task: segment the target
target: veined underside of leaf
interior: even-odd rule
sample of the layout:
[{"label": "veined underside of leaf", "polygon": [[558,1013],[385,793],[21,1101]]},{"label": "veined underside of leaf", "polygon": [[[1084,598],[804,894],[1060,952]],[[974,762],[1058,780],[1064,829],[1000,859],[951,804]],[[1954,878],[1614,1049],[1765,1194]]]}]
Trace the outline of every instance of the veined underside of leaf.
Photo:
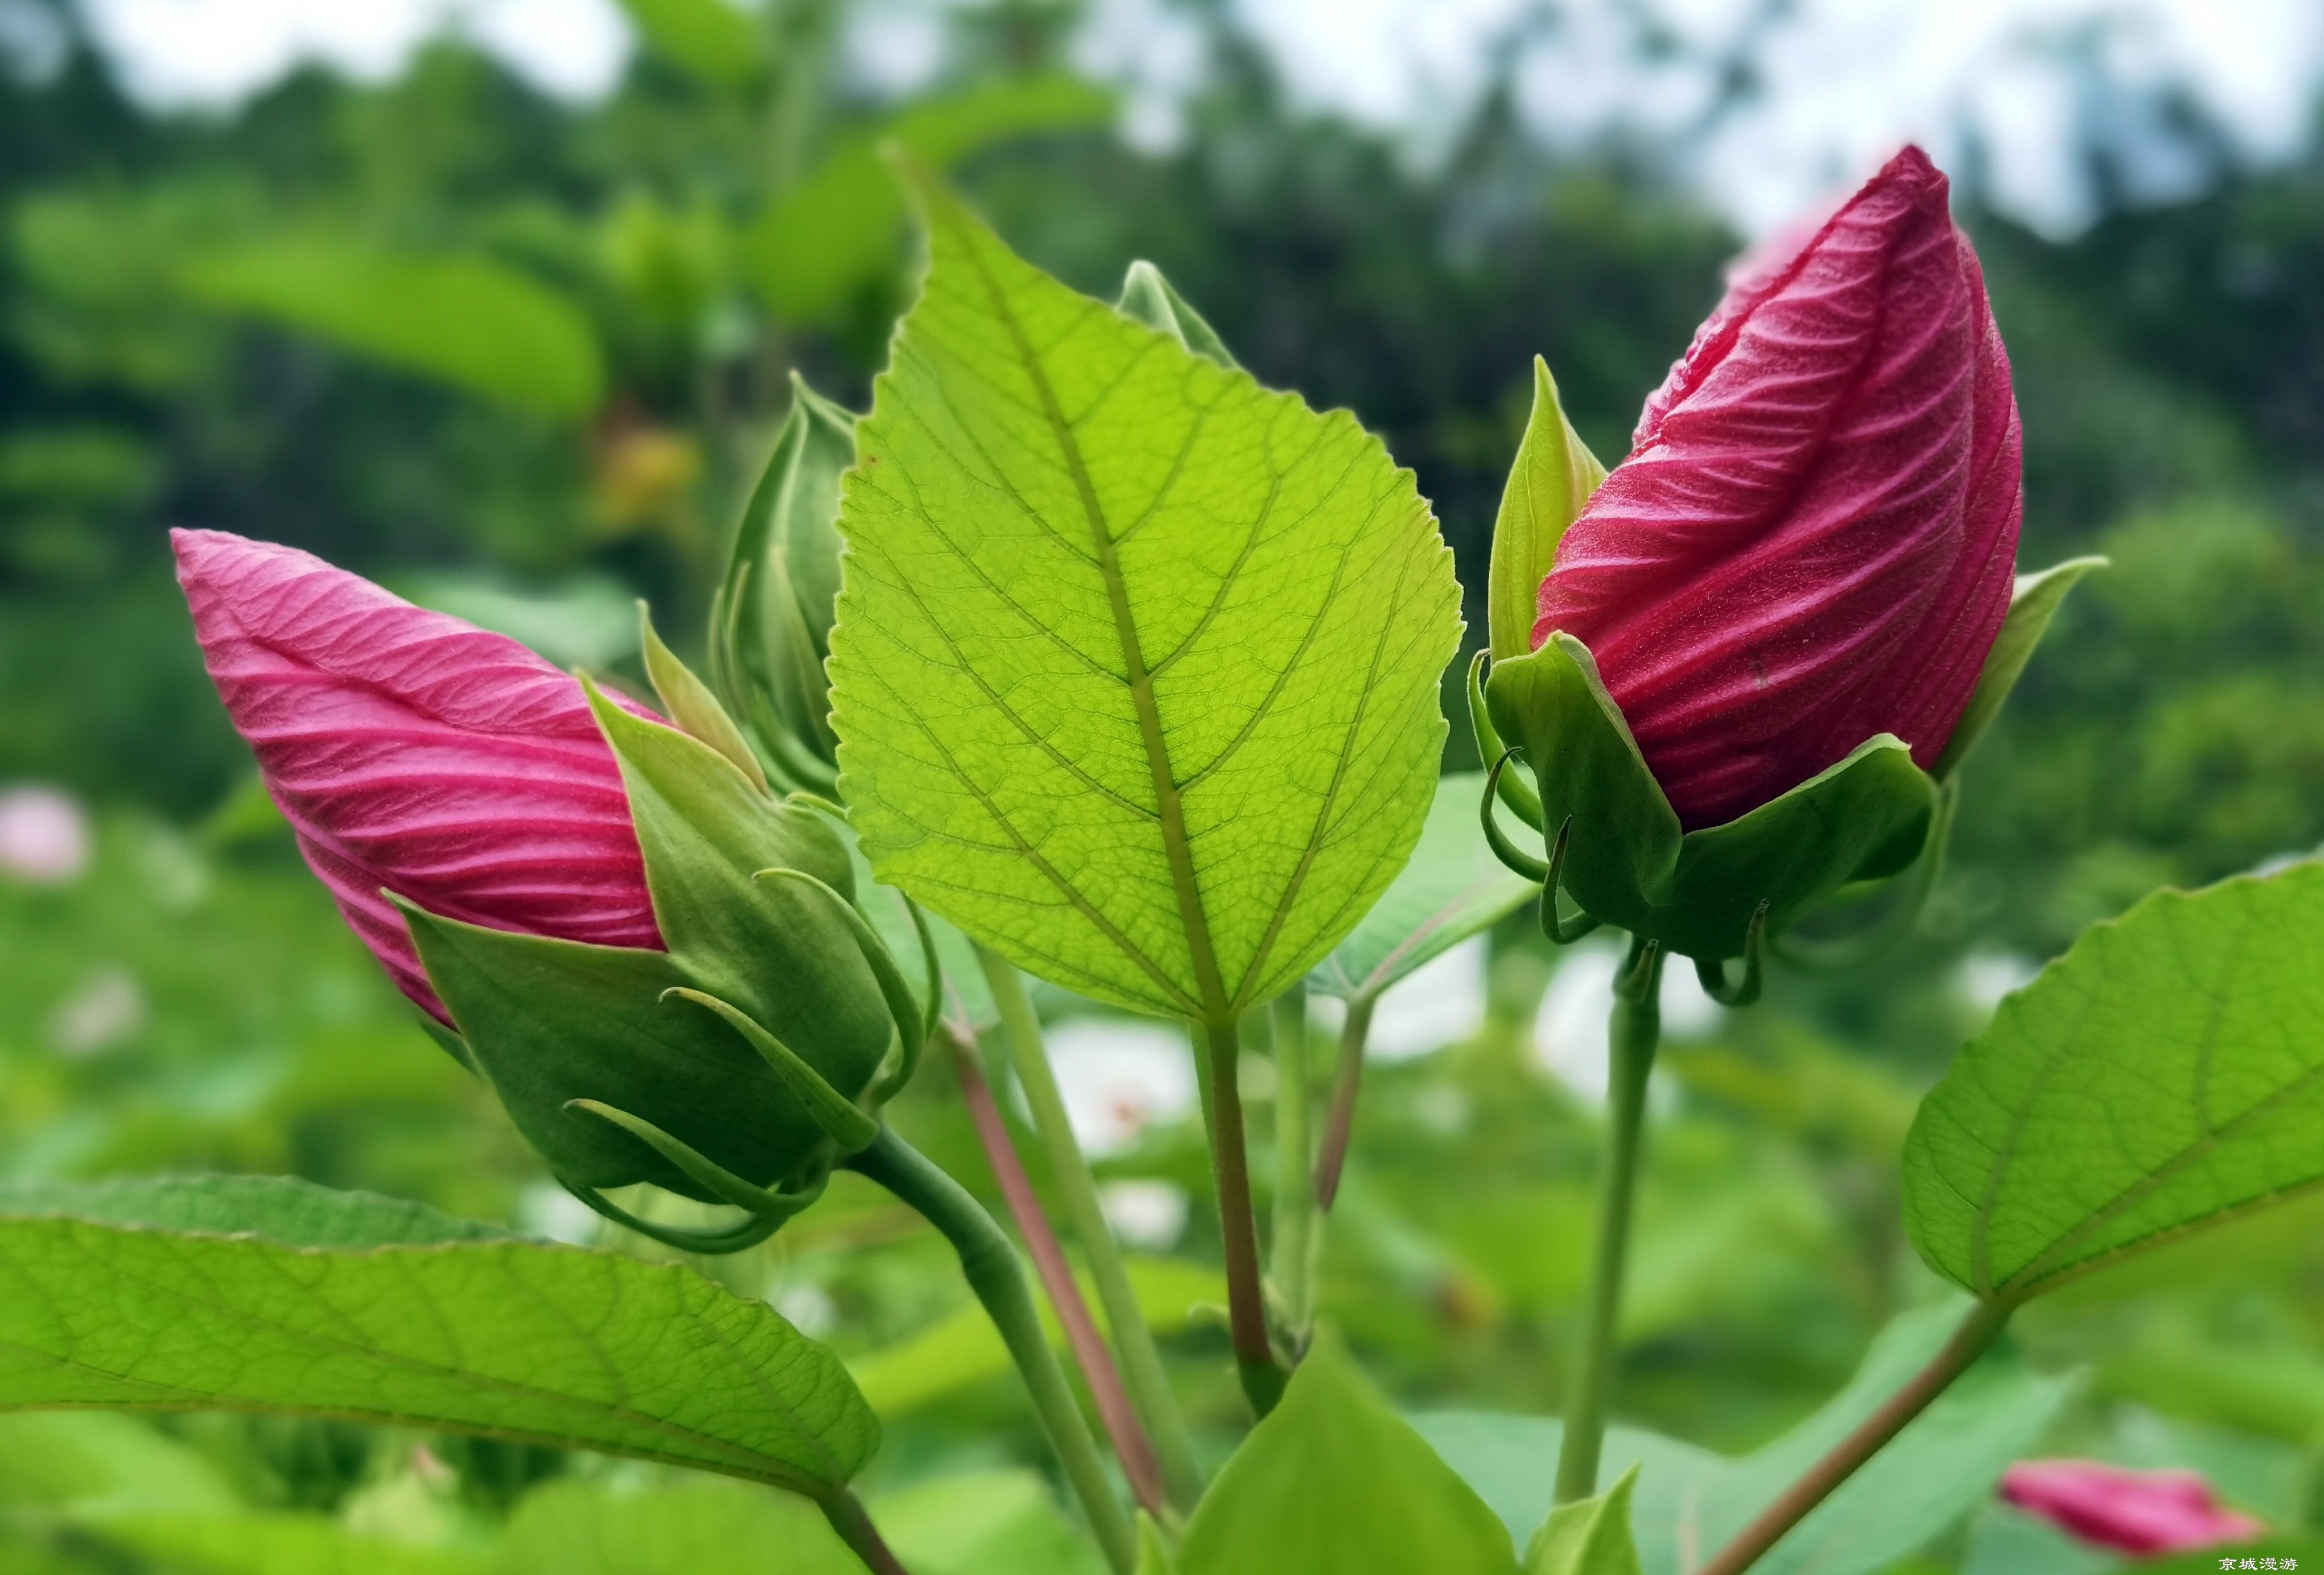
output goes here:
[{"label": "veined underside of leaf", "polygon": [[831,664],[843,791],[875,871],[1021,966],[1074,989],[1135,1009],[1222,1023],[1299,978],[1364,915],[1409,853],[1430,803],[1443,731],[1436,681],[1461,629],[1451,558],[1413,482],[1345,410],[1321,415],[1049,279],[1014,255],[947,192],[925,189],[931,263],[923,295],[900,329],[844,487],[844,573]]}]

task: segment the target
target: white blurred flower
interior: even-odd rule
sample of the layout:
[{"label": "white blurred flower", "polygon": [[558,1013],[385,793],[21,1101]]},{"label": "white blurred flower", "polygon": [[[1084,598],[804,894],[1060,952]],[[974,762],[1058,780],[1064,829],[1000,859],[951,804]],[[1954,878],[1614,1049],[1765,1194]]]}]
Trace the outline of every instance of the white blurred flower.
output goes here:
[{"label": "white blurred flower", "polygon": [[516,1212],[519,1229],[528,1234],[570,1245],[586,1246],[595,1243],[599,1235],[600,1217],[584,1202],[556,1183],[541,1182],[528,1186],[519,1196]]},{"label": "white blurred flower", "polygon": [[1997,951],[1972,951],[1962,958],[1956,968],[1952,985],[1960,999],[1978,1014],[1988,1017],[1997,1007],[2003,998],[2030,982],[2039,971],[2039,964],[2032,958],[2019,953]]},{"label": "white blurred flower", "polygon": [[[1574,1093],[1591,1103],[1603,1103],[1609,1082],[1609,1017],[1613,1002],[1613,985],[1624,957],[1620,943],[1594,939],[1575,944],[1565,954],[1544,995],[1534,1025],[1535,1062]],[[1725,1011],[1703,991],[1690,962],[1674,957],[1665,967],[1661,1004],[1665,1039],[1701,1038],[1717,1031]]]},{"label": "white blurred flower", "polygon": [[826,1289],[812,1282],[801,1282],[779,1290],[768,1298],[776,1311],[803,1334],[817,1339],[833,1331],[839,1321],[839,1307]]},{"label": "white blurred flower", "polygon": [[77,880],[87,869],[91,854],[91,840],[87,814],[76,797],[60,789],[39,784],[21,784],[0,788],[0,874],[29,885],[64,885]]},{"label": "white blurred flower", "polygon": [[1484,936],[1477,935],[1444,952],[1384,992],[1378,1002],[1367,1042],[1367,1058],[1385,1063],[1410,1060],[1474,1036],[1486,1019],[1488,946]]},{"label": "white blurred flower", "polygon": [[1164,1252],[1176,1244],[1185,1229],[1191,1205],[1185,1190],[1171,1183],[1150,1180],[1118,1180],[1103,1184],[1100,1189],[1101,1202],[1107,1220],[1124,1244],[1146,1251]]},{"label": "white blurred flower", "polygon": [[1093,1157],[1114,1154],[1134,1145],[1148,1124],[1174,1122],[1195,1108],[1198,1095],[1191,1050],[1183,1032],[1152,1022],[1117,1018],[1088,1017],[1067,1019],[1052,1027],[1047,1036],[1049,1057],[1077,1143]]},{"label": "white blurred flower", "polygon": [[147,1017],[146,998],[133,973],[115,965],[98,970],[55,1009],[49,1024],[49,1036],[61,1055],[77,1059],[93,1057],[116,1045],[143,1027]]}]

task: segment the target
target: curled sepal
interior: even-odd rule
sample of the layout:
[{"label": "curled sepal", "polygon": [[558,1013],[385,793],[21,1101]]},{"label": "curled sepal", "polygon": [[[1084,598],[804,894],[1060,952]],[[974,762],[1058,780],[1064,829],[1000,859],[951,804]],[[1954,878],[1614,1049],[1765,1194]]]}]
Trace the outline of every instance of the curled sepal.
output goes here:
[{"label": "curled sepal", "polygon": [[1950,778],[1997,714],[2068,593],[2090,571],[2109,566],[2104,557],[2086,557],[2067,560],[2040,572],[2016,576],[2008,610],[1987,658],[1978,679],[1946,746],[1931,772],[1941,782]]},{"label": "curled sepal", "polygon": [[853,903],[814,875],[797,870],[776,868],[757,871],[754,880],[796,881],[819,894],[848,927],[872,972],[893,1018],[901,1050],[896,1065],[874,1076],[868,1100],[875,1110],[908,1083],[941,1010],[940,966],[936,957],[934,940],[917,905],[906,901],[921,942],[925,972],[929,983],[926,1002],[916,998],[885,942]]},{"label": "curled sepal", "polygon": [[1562,822],[1551,845],[1547,876],[1541,894],[1540,922],[1545,936],[1554,944],[1567,946],[1600,928],[1600,921],[1585,911],[1568,921],[1558,914],[1557,898],[1563,888],[1563,874],[1572,832],[1571,816]]},{"label": "curled sepal", "polygon": [[642,1118],[597,1101],[579,1098],[567,1102],[567,1110],[589,1115],[619,1128],[648,1145],[720,1201],[780,1225],[820,1198],[829,1177],[828,1163],[811,1165],[798,1184],[778,1191],[761,1187],[736,1175]]},{"label": "curled sepal", "polygon": [[663,992],[665,999],[675,996],[706,1009],[730,1025],[773,1071],[811,1121],[844,1153],[853,1154],[867,1147],[878,1134],[878,1122],[853,1104],[812,1067],[747,1014],[718,997],[687,987],[674,987]]},{"label": "curled sepal", "polygon": [[[1942,874],[1960,798],[1959,778],[1939,778],[1935,817],[1923,856],[1916,861],[1902,890],[1892,892],[1885,908],[1853,932],[1834,935],[1809,935],[1796,931],[1775,941],[1773,950],[1788,963],[1821,972],[1837,972],[1858,966],[1880,955],[1912,934]],[[1843,888],[1820,913],[1858,906],[1856,899],[1871,900],[1880,896],[1881,882],[1871,882],[1861,892]]]},{"label": "curled sepal", "polygon": [[1232,371],[1241,368],[1210,324],[1187,302],[1152,263],[1139,259],[1130,265],[1116,309],[1122,315],[1170,336],[1188,350]]},{"label": "curled sepal", "polygon": [[1571,824],[1571,837],[1561,876],[1565,889],[1586,913],[1687,957],[1718,959],[1741,955],[1763,903],[1765,932],[1776,935],[1802,912],[1847,884],[1893,878],[1921,856],[1935,818],[1936,785],[1912,762],[1905,743],[1886,733],[1866,741],[1840,762],[1732,822],[1684,833],[1581,641],[1558,631],[1530,655],[1494,664],[1485,686],[1488,711],[1498,732],[1518,745],[1534,771],[1546,824]]},{"label": "curled sepal", "polygon": [[784,1220],[748,1213],[739,1223],[724,1229],[695,1230],[646,1220],[606,1199],[599,1190],[558,1177],[566,1191],[600,1215],[630,1230],[677,1250],[713,1257],[742,1251],[763,1243],[779,1229]]},{"label": "curled sepal", "polygon": [[[1469,714],[1481,761],[1503,759],[1508,751],[1494,724],[1485,696],[1484,681],[1489,653],[1482,649],[1475,653],[1468,669],[1466,687]],[[1495,778],[1500,800],[1536,832],[1545,829],[1540,799],[1533,785],[1518,773],[1505,773]]]},{"label": "curled sepal", "polygon": [[1707,996],[1722,1006],[1739,1009],[1756,1003],[1762,991],[1767,903],[1764,900],[1755,911],[1746,937],[1741,977],[1730,982],[1727,977],[1724,962],[1715,959],[1697,959],[1695,963],[1699,982]]},{"label": "curled sepal", "polygon": [[1505,867],[1526,880],[1544,884],[1552,878],[1552,865],[1517,846],[1499,826],[1495,808],[1499,787],[1506,776],[1508,764],[1521,752],[1517,747],[1510,746],[1499,751],[1488,772],[1479,812],[1481,828],[1489,848]]},{"label": "curled sepal", "polygon": [[681,731],[714,750],[739,769],[762,794],[771,791],[760,762],[741,732],[708,686],[669,650],[655,630],[647,603],[638,602],[644,666],[667,714]]}]

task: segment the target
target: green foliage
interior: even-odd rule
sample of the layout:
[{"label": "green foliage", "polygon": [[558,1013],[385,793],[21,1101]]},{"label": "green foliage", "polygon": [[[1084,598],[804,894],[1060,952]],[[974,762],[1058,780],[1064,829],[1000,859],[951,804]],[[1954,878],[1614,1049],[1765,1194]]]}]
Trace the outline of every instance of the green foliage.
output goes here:
[{"label": "green foliage", "polygon": [[1539,888],[1503,868],[1480,836],[1476,815],[1483,782],[1482,773],[1455,773],[1441,778],[1420,837],[1406,864],[1351,933],[1309,974],[1309,989],[1351,1000],[1376,999],[1379,993],[1453,946],[1490,926],[1530,900]]},{"label": "green foliage", "polygon": [[1941,756],[1931,769],[1940,781],[1954,771],[2000,711],[2066,595],[2086,574],[2107,564],[2103,557],[2083,557],[2067,561],[2043,571],[2017,576],[2009,608],[1969,701]]},{"label": "green foliage", "polygon": [[2324,866],[2306,862],[2266,879],[2239,878],[2197,893],[2158,892],[2117,922],[2094,928],[2033,984],[2012,997],[1924,1103],[1905,1151],[1905,1220],[1916,1246],[1939,1271],[1980,1295],[2016,1303],[2139,1249],[2263,1206],[2324,1177],[2310,1133],[2319,1109],[2324,981],[2314,968],[2317,922],[2324,910]]},{"label": "green foliage", "polygon": [[713,676],[728,707],[750,728],[779,777],[800,788],[827,792],[835,787],[834,750],[824,666],[840,582],[840,539],[836,527],[842,473],[854,461],[853,416],[816,394],[794,373],[791,406],[742,518],[710,616],[709,646]]},{"label": "green foliage", "polygon": [[527,1497],[507,1524],[495,1569],[499,1575],[860,1575],[862,1566],[807,1503],[743,1484],[699,1479],[663,1486],[628,1488],[596,1481],[572,1480],[549,1484]]},{"label": "green foliage", "polygon": [[734,88],[747,86],[764,69],[768,41],[758,21],[728,0],[622,0],[623,8],[650,47],[703,81],[717,88]]},{"label": "green foliage", "polygon": [[1214,1481],[1189,1524],[1178,1561],[1181,1575],[1511,1575],[1515,1566],[1508,1535],[1484,1504],[1379,1396],[1333,1336],[1324,1335],[1295,1373],[1280,1404],[1259,1426]]},{"label": "green foliage", "polygon": [[1532,411],[1508,474],[1493,534],[1488,594],[1490,654],[1495,661],[1522,657],[1532,651],[1539,588],[1553,566],[1558,542],[1607,473],[1566,419],[1545,359],[1535,356]]},{"label": "green foliage", "polygon": [[[2006,1353],[1996,1353],[1972,1370],[1753,1566],[1764,1575],[1869,1575],[1917,1551],[1987,1498],[2006,1465],[2034,1445],[2069,1396],[2070,1382],[2037,1375]],[[1657,1435],[1617,1427],[1609,1432],[1604,1457],[1610,1467],[1637,1467],[1633,1523],[1637,1554],[1646,1575],[1683,1575],[1743,1527],[1772,1498],[1887,1398],[1941,1346],[1960,1320],[1958,1303],[1905,1315],[1884,1331],[1849,1385],[1795,1428],[1748,1456],[1733,1460]],[[1420,1418],[1422,1433],[1478,1488],[1516,1534],[1536,1524],[1548,1509],[1549,1477],[1560,1434],[1557,1423],[1477,1414],[1443,1414]]]},{"label": "green foliage", "polygon": [[[37,1212],[0,1215],[0,1406],[104,1405],[128,1408],[266,1410],[400,1422],[666,1460],[818,1494],[844,1485],[876,1448],[878,1426],[836,1360],[763,1304],[746,1302],[681,1268],[530,1241],[461,1239],[454,1224],[434,1243],[415,1246],[410,1209],[350,1194],[337,1201],[345,1221],[318,1232],[321,1201],[287,1185],[242,1195],[251,1206],[234,1234],[143,1227],[60,1215],[52,1193]],[[394,1246],[300,1246],[318,1233],[341,1243],[379,1237]]]},{"label": "green foliage", "polygon": [[1607,1493],[1554,1507],[1529,1543],[1524,1560],[1525,1575],[1640,1575],[1640,1560],[1631,1534],[1632,1499],[1639,1468],[1634,1463]]},{"label": "green foliage", "polygon": [[398,367],[427,374],[525,410],[567,419],[588,414],[603,398],[604,373],[598,344],[587,321],[570,301],[547,284],[485,256],[402,253],[343,239],[287,237],[238,249],[198,254],[183,262],[182,281],[194,297],[217,309],[249,313],[320,336],[336,345]]},{"label": "green foliage", "polygon": [[890,143],[930,168],[944,169],[998,143],[1039,133],[1088,128],[1103,123],[1114,110],[1111,94],[1071,77],[1042,74],[995,82],[917,103],[882,127],[852,136],[823,160],[799,184],[770,203],[755,221],[745,242],[753,280],[770,308],[779,315],[805,322],[828,322],[849,304],[849,297],[890,268],[905,212],[901,196],[881,164],[881,149]]},{"label": "green foliage", "polygon": [[1297,978],[1351,927],[1391,877],[1420,829],[1441,732],[1434,678],[1458,636],[1448,562],[1425,504],[1351,416],[1311,411],[1056,283],[1015,257],[949,194],[927,189],[932,271],[857,435],[862,456],[843,493],[850,559],[831,661],[844,787],[873,869],[1020,966],[1104,999],[1223,1022]]},{"label": "green foliage", "polygon": [[1567,835],[1563,886],[1591,916],[1661,942],[1680,954],[1709,960],[1741,955],[1757,913],[1773,933],[1847,883],[1895,876],[1922,853],[1934,810],[1935,785],[1911,762],[1909,748],[1887,733],[1868,740],[1838,764],[1728,824],[1684,834],[1582,642],[1560,631],[1528,656],[1493,664],[1484,689],[1491,723],[1500,735],[1523,749],[1538,787],[1545,836]]}]

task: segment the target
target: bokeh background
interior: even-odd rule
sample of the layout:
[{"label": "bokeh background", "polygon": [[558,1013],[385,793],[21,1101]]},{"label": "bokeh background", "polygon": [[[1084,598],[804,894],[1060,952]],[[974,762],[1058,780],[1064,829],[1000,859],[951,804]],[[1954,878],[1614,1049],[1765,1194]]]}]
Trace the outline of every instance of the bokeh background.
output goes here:
[{"label": "bokeh background", "polygon": [[[698,625],[728,531],[787,403],[789,371],[859,409],[909,288],[910,242],[875,148],[890,138],[951,170],[1019,249],[1077,287],[1110,296],[1132,258],[1156,261],[1261,379],[1357,411],[1434,499],[1479,624],[1489,525],[1543,353],[1582,433],[1609,462],[1738,248],[1914,136],[1950,170],[2013,359],[2026,433],[2024,566],[2104,551],[1969,772],[1954,853],[1918,931],[1874,967],[1777,977],[1762,1009],[1729,1016],[1674,981],[1619,1394],[1629,1420],[1728,1451],[1765,1441],[1840,1386],[1880,1323],[1932,1290],[1898,1230],[1895,1160],[1916,1099],[1998,999],[2080,931],[2163,883],[2195,884],[2315,849],[2324,828],[2324,17],[2310,0],[0,0],[0,1180],[206,1169],[294,1173],[580,1239],[598,1228],[548,1181],[486,1096],[426,1038],[305,874],[200,671],[162,532],[207,526],[300,545],[579,667],[634,675],[636,595],[672,631]],[[1326,1269],[1325,1310],[1404,1403],[1550,1412],[1583,1259],[1611,952],[1548,953],[1522,916],[1391,994]],[[2102,1277],[2023,1321],[2034,1359],[2078,1380],[2043,1450],[2204,1469],[2232,1501],[2282,1527],[2324,1527],[2324,1216],[2302,1206]],[[868,1189],[845,1188],[767,1247],[712,1270],[845,1351],[891,1425],[876,1478],[945,1524],[931,1570],[1083,1570],[1034,1479],[1039,1442],[939,1243]],[[213,1571],[234,1552],[124,1543],[72,1506],[191,1473],[246,1505],[308,1509],[420,1545],[479,1543],[527,1494],[629,1467],[342,1424],[0,1418],[0,1570]],[[1166,1027],[1069,1012],[1055,1026],[1059,1067],[1210,1447],[1236,1436],[1190,1066]],[[1928,1548],[1914,1568],[2060,1575],[2107,1562],[1989,1505]],[[969,1182],[989,1181],[939,1063],[899,1118]],[[1264,1149],[1269,1084],[1259,1060],[1251,1097]]]}]

